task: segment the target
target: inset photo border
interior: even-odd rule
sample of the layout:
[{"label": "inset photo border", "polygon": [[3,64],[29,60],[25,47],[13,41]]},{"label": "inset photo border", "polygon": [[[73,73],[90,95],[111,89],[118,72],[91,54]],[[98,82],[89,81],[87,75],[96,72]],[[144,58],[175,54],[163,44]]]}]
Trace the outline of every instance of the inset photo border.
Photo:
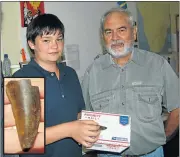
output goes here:
[{"label": "inset photo border", "polygon": [[4,78],[3,87],[3,96],[4,100],[3,111],[3,118],[4,116],[3,124],[4,128],[3,135],[3,155],[12,154],[20,155],[25,154],[39,154],[37,155],[45,154],[45,113],[45,109],[44,105],[45,99],[44,95],[45,89],[45,78]]}]

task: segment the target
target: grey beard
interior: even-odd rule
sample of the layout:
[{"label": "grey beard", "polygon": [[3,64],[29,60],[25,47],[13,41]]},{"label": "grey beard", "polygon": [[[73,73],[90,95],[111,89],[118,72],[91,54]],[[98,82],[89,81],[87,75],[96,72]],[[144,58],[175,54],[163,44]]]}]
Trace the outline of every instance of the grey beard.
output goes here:
[{"label": "grey beard", "polygon": [[133,48],[133,46],[132,46],[128,48],[124,48],[126,49],[122,52],[124,53],[117,53],[113,50],[110,48],[106,47],[106,49],[108,53],[109,54],[114,58],[119,59],[117,58],[122,58],[126,56],[132,52]]}]

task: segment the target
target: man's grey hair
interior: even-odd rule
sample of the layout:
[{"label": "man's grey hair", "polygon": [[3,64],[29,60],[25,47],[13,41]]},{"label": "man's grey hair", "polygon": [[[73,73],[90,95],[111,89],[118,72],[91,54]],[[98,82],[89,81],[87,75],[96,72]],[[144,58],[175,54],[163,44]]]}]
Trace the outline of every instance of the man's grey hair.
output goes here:
[{"label": "man's grey hair", "polygon": [[129,22],[129,23],[131,26],[132,28],[134,25],[133,17],[131,12],[125,9],[118,7],[114,8],[113,8],[109,10],[106,12],[105,13],[102,17],[101,19],[100,28],[101,33],[103,33],[104,29],[104,23],[106,19],[106,18],[110,13],[117,12],[123,13],[128,16]]}]

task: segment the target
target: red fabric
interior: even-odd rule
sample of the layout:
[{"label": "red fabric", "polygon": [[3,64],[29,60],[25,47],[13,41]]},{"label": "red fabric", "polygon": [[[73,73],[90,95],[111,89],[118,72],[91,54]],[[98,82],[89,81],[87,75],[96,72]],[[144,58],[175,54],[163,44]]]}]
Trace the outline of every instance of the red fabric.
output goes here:
[{"label": "red fabric", "polygon": [[[42,1],[37,1],[35,2],[31,1],[27,1],[25,2],[20,2],[21,19],[21,26],[23,27],[27,27],[28,24],[37,14],[38,16],[38,12],[40,12],[39,14],[44,14],[44,2]],[[28,22],[27,24],[26,21],[27,14],[24,14],[24,11],[26,9],[28,13],[29,11],[29,17]]]}]

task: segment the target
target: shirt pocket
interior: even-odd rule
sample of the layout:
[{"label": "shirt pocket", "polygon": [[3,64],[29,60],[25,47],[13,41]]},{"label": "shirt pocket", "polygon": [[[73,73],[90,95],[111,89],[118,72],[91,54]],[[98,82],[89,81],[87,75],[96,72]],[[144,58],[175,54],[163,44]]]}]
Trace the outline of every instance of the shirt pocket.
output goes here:
[{"label": "shirt pocket", "polygon": [[91,105],[94,111],[96,111],[109,112],[109,107],[111,101],[112,103],[113,96],[112,91],[106,91],[104,92],[103,92],[96,94],[91,97]]},{"label": "shirt pocket", "polygon": [[134,87],[134,98],[133,100],[135,104],[135,109],[136,117],[141,121],[146,123],[155,121],[156,120],[161,116],[161,109],[162,111],[160,97],[158,93],[156,87],[152,86],[153,87],[146,86],[142,86],[144,87]]}]

